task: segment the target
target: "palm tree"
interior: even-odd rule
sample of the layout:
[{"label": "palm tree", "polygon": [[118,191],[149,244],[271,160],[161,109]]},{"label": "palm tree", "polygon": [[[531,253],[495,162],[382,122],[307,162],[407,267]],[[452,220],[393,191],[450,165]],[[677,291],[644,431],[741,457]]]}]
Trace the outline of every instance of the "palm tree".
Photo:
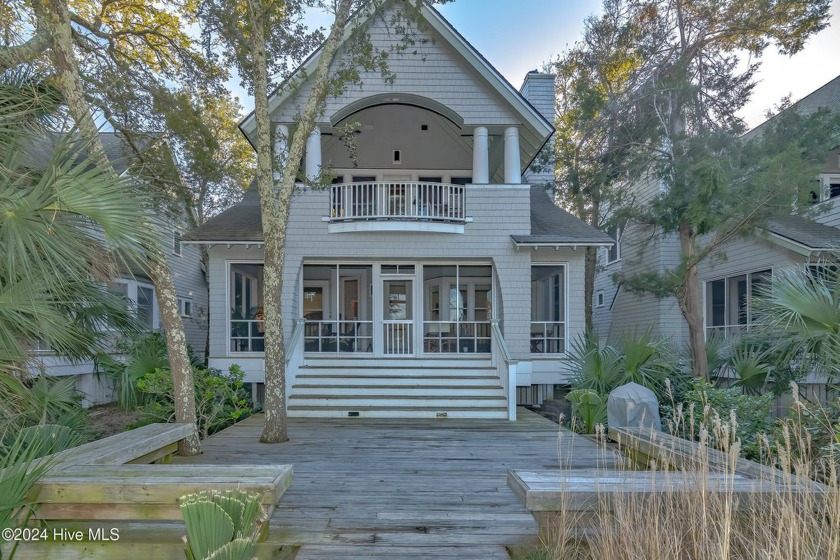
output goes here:
[{"label": "palm tree", "polygon": [[772,341],[774,354],[780,355],[783,361],[798,364],[801,371],[808,371],[814,366],[836,380],[840,371],[840,269],[836,265],[820,267],[816,273],[803,269],[792,269],[774,273],[772,281],[761,289],[755,300],[755,308],[757,312],[759,332]]},{"label": "palm tree", "polygon": [[24,370],[29,350],[35,342],[46,344],[57,353],[75,359],[89,357],[106,348],[110,331],[132,328],[133,319],[124,299],[103,289],[105,282],[118,270],[131,268],[140,246],[151,241],[143,209],[145,203],[131,184],[113,176],[112,172],[86,158],[87,148],[71,130],[52,130],[61,100],[44,82],[7,74],[0,76],[0,244],[0,372],[19,373]]}]

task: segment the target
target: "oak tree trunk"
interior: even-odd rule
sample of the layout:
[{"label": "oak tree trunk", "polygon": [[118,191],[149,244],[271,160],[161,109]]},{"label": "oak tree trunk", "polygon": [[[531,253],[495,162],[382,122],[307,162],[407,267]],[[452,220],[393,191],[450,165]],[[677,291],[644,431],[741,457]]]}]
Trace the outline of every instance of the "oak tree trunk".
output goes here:
[{"label": "oak tree trunk", "polygon": [[[35,11],[39,26],[48,34],[58,81],[58,86],[68,107],[69,113],[90,149],[90,156],[94,162],[116,174],[105,152],[87,100],[83,89],[78,65],[74,54],[69,10],[65,0],[39,0],[35,5]],[[155,248],[145,247],[150,275],[155,285],[167,343],[168,355],[176,397],[175,404],[176,420],[196,424],[194,385],[177,298],[169,269],[164,256]],[[201,452],[197,435],[180,443],[179,450],[183,455],[193,455]]]},{"label": "oak tree trunk", "polygon": [[[160,315],[163,325],[167,349],[168,359],[173,380],[175,416],[177,422],[196,424],[195,392],[192,367],[189,360],[184,330],[180,315],[180,307],[168,265],[163,254],[157,251],[147,251],[148,255],[147,259],[150,276],[155,286]],[[186,456],[196,455],[202,453],[197,430],[189,437],[179,442],[179,454]]]},{"label": "oak tree trunk", "polygon": [[271,168],[272,158],[271,125],[268,109],[265,42],[260,14],[252,6],[251,11],[255,30],[252,49],[255,72],[255,118],[257,129],[257,185],[259,189],[265,245],[265,286],[264,299],[266,318],[265,349],[265,424],[260,441],[266,443],[280,443],[288,440],[287,430],[285,352],[282,327],[281,296],[283,283],[282,274],[285,258],[285,242],[289,211],[299,166],[307,139],[314,126],[318,110],[326,98],[329,82],[329,68],[336,53],[339,41],[347,24],[352,4],[352,0],[341,0],[330,33],[321,50],[321,55],[307,102],[297,122],[283,169],[279,192],[275,197]]}]

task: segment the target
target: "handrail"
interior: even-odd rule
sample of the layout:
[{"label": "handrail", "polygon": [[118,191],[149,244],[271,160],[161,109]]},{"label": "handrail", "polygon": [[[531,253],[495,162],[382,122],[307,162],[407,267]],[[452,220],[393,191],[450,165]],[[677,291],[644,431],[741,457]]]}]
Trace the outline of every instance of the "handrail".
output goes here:
[{"label": "handrail", "polygon": [[493,321],[491,324],[491,328],[495,338],[499,344],[503,359],[507,362],[511,362],[509,351],[506,345],[504,338],[498,325],[498,321]]},{"label": "handrail", "polygon": [[299,346],[299,342],[304,330],[305,322],[300,319],[294,319],[294,330],[287,346],[286,344],[285,361],[287,367],[297,352]]},{"label": "handrail", "polygon": [[497,321],[493,321],[491,325],[492,339],[493,343],[491,348],[493,352],[493,357],[506,398],[507,403],[508,421],[516,421],[516,378],[517,366],[515,361],[510,358],[510,354]]}]

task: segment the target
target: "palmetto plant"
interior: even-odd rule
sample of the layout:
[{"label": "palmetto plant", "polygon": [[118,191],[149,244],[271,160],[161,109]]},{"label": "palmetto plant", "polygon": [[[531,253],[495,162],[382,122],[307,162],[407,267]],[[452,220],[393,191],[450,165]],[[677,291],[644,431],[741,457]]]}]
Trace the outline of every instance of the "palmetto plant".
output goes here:
[{"label": "palmetto plant", "polygon": [[812,274],[800,268],[775,272],[769,285],[761,289],[754,301],[759,331],[774,341],[772,350],[788,362],[798,364],[803,372],[813,366],[837,380],[840,371],[840,270],[835,266],[822,267],[819,274]]},{"label": "palmetto plant", "polygon": [[54,352],[73,358],[90,356],[107,345],[109,329],[127,329],[134,323],[123,299],[103,289],[103,283],[120,267],[125,269],[142,244],[153,235],[145,220],[144,201],[129,183],[115,177],[110,170],[91,163],[86,157],[87,148],[71,130],[51,130],[44,125],[44,117],[53,114],[60,102],[52,91],[39,82],[0,74],[0,371],[20,371],[28,356],[27,351],[36,340],[47,344]]},{"label": "palmetto plant", "polygon": [[253,557],[254,545],[261,523],[265,521],[265,514],[257,495],[239,491],[216,492],[206,491],[184,496],[179,500],[186,527],[186,555],[189,560],[223,559],[228,560],[249,560]]}]

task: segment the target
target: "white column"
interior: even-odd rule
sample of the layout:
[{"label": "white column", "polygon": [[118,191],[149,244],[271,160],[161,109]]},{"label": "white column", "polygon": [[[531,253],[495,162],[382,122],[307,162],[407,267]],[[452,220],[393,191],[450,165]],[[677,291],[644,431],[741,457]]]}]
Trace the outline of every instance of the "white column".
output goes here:
[{"label": "white column", "polygon": [[475,127],[473,137],[473,173],[472,182],[478,184],[485,184],[489,183],[489,168],[488,145],[488,131],[486,127]]},{"label": "white column", "polygon": [[320,173],[322,164],[321,145],[321,140],[320,129],[316,126],[308,138],[306,146],[305,167],[306,175],[307,179],[313,180],[317,178]]},{"label": "white column", "polygon": [[504,133],[504,179],[506,184],[517,184],[521,183],[520,157],[519,138],[519,131],[518,127],[507,127]]},{"label": "white column", "polygon": [[275,125],[273,164],[272,166],[275,183],[279,185],[282,180],[282,175],[281,170],[285,165],[288,153],[288,146],[289,130],[287,125],[281,124]]}]

